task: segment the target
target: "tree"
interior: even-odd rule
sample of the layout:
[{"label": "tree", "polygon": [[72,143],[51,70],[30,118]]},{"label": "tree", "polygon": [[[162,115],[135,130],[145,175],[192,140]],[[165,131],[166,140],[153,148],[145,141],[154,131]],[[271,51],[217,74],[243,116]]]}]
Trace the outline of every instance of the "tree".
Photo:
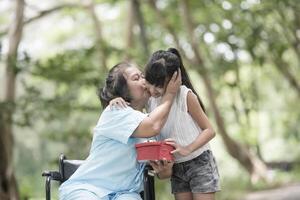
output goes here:
[{"label": "tree", "polygon": [[15,6],[14,20],[10,27],[9,36],[9,48],[6,60],[5,66],[6,72],[6,82],[4,102],[3,104],[9,104],[8,109],[1,109],[0,111],[1,137],[0,141],[3,143],[0,146],[0,156],[2,160],[0,170],[0,183],[1,181],[0,196],[4,199],[10,199],[15,200],[19,199],[18,189],[14,173],[13,166],[13,133],[13,116],[15,105],[16,83],[16,78],[18,71],[17,59],[18,57],[18,49],[22,36],[23,28],[24,12],[24,8],[25,4],[24,0],[17,0]]},{"label": "tree", "polygon": [[203,77],[204,82],[208,95],[216,120],[217,125],[223,139],[225,145],[229,154],[239,161],[239,162],[251,175],[252,181],[256,181],[260,178],[266,179],[266,172],[267,168],[265,164],[255,155],[251,153],[251,151],[237,142],[230,138],[226,130],[224,121],[220,113],[215,100],[214,90],[212,86],[209,74],[199,50],[195,37],[193,33],[194,27],[194,23],[190,15],[189,5],[188,4],[188,0],[183,0],[185,1],[181,1],[181,4],[183,12],[183,18],[185,21],[186,26],[186,30],[188,34],[188,38],[190,39],[190,43],[194,52],[196,61],[198,66],[197,70],[199,74]]},{"label": "tree", "polygon": [[132,1],[132,5],[135,17],[136,17],[137,21],[140,31],[140,33],[141,43],[144,50],[144,55],[146,55],[148,57],[150,55],[149,50],[147,38],[146,32],[145,25],[142,13],[141,14],[140,2],[137,0],[130,0]]},{"label": "tree", "polygon": [[95,4],[92,2],[94,1],[89,1],[86,6],[87,10],[91,16],[91,17],[93,21],[96,38],[96,42],[95,42],[97,50],[98,50],[99,54],[100,61],[101,65],[99,69],[105,73],[109,70],[108,66],[107,65],[107,56],[108,58],[107,51],[107,45],[104,39],[103,38],[102,30],[100,21],[95,11]]}]

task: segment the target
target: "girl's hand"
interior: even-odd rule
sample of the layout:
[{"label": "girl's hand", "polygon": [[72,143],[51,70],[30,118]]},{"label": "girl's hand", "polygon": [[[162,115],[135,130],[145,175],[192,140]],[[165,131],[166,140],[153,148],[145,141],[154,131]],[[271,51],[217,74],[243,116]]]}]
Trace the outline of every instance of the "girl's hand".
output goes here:
[{"label": "girl's hand", "polygon": [[173,165],[174,163],[173,161],[161,160],[157,160],[155,161],[149,161],[150,164],[155,172],[155,173],[159,173],[165,171],[165,170],[169,170]]},{"label": "girl's hand", "polygon": [[117,98],[112,99],[109,103],[110,108],[114,107],[118,108],[122,108],[122,109],[127,107],[127,106],[131,104],[127,102],[121,97],[117,97]]},{"label": "girl's hand", "polygon": [[156,161],[151,161],[149,162],[153,169],[155,174],[157,174],[159,178],[169,178],[171,176],[172,172],[172,167],[174,163],[174,161],[160,160]]},{"label": "girl's hand", "polygon": [[166,144],[172,145],[172,146],[176,149],[170,152],[173,154],[177,153],[183,156],[186,156],[190,154],[191,153],[193,152],[187,147],[184,147],[176,143],[177,142],[173,139],[169,138],[167,139],[165,139]]},{"label": "girl's hand", "polygon": [[173,73],[172,77],[169,82],[166,88],[166,93],[173,94],[174,96],[180,87],[182,83],[181,72],[179,68],[178,71],[174,72],[174,75]]}]

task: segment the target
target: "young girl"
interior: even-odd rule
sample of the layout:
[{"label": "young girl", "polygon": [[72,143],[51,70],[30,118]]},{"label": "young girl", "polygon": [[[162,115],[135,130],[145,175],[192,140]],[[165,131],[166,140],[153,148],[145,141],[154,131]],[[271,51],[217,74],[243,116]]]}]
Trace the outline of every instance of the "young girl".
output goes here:
[{"label": "young girl", "polygon": [[177,200],[202,199],[214,199],[214,193],[219,190],[219,177],[217,167],[208,143],[215,135],[215,133],[206,115],[203,104],[194,89],[191,83],[188,75],[183,65],[181,57],[178,50],[171,48],[166,51],[160,50],[153,53],[145,69],[145,76],[151,96],[156,98],[150,98],[148,105],[149,112],[160,104],[161,98],[165,91],[166,86],[173,73],[179,69],[181,70],[182,78],[182,85],[175,98],[170,111],[167,121],[162,129],[158,139],[167,141],[176,148],[173,152],[175,158],[175,162],[171,178],[172,192]]},{"label": "young girl", "polygon": [[[176,148],[173,152],[175,159],[175,163],[173,166],[171,180],[172,192],[175,196],[175,200],[198,200],[203,199],[207,200],[214,199],[215,193],[220,190],[219,185],[219,176],[216,163],[208,142],[216,135],[206,115],[203,104],[194,89],[191,83],[187,73],[183,65],[181,57],[178,50],[171,48],[166,51],[160,50],[153,53],[145,69],[145,77],[147,86],[152,96],[149,100],[147,110],[150,112],[160,105],[162,95],[165,93],[167,84],[171,78],[174,72],[180,70],[182,77],[182,84],[176,95],[172,105],[166,122],[157,138],[159,140],[165,140]],[[156,170],[156,166],[152,164],[153,168]]]}]

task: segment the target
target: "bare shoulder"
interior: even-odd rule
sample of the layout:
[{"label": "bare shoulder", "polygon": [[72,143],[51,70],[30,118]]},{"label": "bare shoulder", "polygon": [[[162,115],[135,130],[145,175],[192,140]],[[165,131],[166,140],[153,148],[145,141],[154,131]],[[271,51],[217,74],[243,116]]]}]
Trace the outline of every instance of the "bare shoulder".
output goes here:
[{"label": "bare shoulder", "polygon": [[191,91],[190,90],[187,94],[187,102],[188,112],[195,111],[197,111],[198,113],[199,109],[202,111],[203,111],[200,105],[196,94],[195,94]]}]

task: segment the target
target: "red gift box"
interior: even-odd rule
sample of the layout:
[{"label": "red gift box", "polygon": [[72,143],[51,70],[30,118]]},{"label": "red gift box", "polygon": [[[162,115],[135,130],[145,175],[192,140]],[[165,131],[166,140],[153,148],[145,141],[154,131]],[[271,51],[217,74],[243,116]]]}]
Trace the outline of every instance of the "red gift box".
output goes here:
[{"label": "red gift box", "polygon": [[170,152],[175,149],[174,148],[172,145],[167,144],[164,142],[143,142],[145,143],[140,143],[135,145],[137,152],[137,160],[139,161],[158,160],[164,160],[173,161],[174,159],[172,154]]}]

